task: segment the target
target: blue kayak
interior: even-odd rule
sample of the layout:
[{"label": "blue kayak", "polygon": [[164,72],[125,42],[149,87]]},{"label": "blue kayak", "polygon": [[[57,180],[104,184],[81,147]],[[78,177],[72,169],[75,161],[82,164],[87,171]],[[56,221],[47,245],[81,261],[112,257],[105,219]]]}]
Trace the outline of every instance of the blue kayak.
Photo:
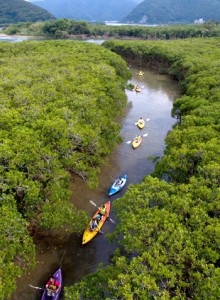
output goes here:
[{"label": "blue kayak", "polygon": [[108,193],[109,196],[113,195],[120,191],[123,187],[125,184],[127,180],[127,175],[123,175],[125,176],[120,177],[117,179],[116,179],[114,183],[111,187]]}]

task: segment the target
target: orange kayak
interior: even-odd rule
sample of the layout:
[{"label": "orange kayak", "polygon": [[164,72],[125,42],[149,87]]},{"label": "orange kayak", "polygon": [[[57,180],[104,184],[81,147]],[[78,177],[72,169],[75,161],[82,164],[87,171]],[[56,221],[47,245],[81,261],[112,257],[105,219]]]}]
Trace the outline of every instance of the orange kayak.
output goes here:
[{"label": "orange kayak", "polygon": [[[83,235],[82,240],[82,245],[84,245],[90,241],[98,234],[100,229],[101,229],[109,215],[110,211],[110,201],[106,202],[105,204],[107,211],[107,213],[103,216],[98,224],[98,228],[93,231],[91,231],[90,226],[90,221],[86,228]],[[95,218],[99,212],[99,208],[95,213],[92,218]]]}]

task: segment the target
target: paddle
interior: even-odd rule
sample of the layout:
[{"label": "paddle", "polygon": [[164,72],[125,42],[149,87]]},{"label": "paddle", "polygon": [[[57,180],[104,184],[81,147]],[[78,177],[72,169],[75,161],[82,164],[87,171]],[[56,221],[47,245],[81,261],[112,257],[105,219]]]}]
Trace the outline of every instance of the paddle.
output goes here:
[{"label": "paddle", "polygon": [[[141,136],[145,137],[148,136],[148,133],[144,134]],[[132,141],[127,141],[129,142],[125,142],[128,144],[132,143]]]},{"label": "paddle", "polygon": [[99,229],[99,230],[95,232],[97,232],[101,233],[105,235],[105,233]]},{"label": "paddle", "polygon": [[[90,203],[96,207],[99,208],[91,199],[90,202]],[[115,221],[110,218],[109,219],[110,221],[115,224]]]},{"label": "paddle", "polygon": [[36,289],[40,290],[44,290],[44,288],[37,287],[29,284],[30,287]]},{"label": "paddle", "polygon": [[[29,284],[30,287],[38,290],[45,290],[45,288],[43,288],[35,286]],[[62,291],[60,294],[63,295]]]}]

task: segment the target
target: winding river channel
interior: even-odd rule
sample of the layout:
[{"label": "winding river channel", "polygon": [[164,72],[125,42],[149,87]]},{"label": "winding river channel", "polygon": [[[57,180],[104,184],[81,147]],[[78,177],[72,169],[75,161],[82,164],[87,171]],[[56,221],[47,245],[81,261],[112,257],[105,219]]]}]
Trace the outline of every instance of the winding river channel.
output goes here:
[{"label": "winding river channel", "polygon": [[[121,130],[121,135],[124,141],[117,146],[102,168],[99,177],[99,186],[97,190],[93,191],[86,187],[80,178],[74,176],[71,181],[71,188],[72,194],[71,201],[79,208],[87,211],[92,216],[96,209],[90,202],[92,199],[98,206],[107,199],[107,192],[115,177],[126,174],[128,179],[127,183],[122,192],[111,198],[111,202],[125,193],[130,184],[140,183],[145,176],[151,174],[154,168],[154,163],[148,157],[153,157],[162,156],[165,146],[165,138],[168,132],[176,121],[175,119],[171,118],[171,110],[174,100],[180,96],[181,92],[177,82],[165,75],[158,74],[158,72],[148,69],[141,69],[145,72],[143,76],[138,75],[140,69],[134,66],[129,66],[133,76],[131,80],[132,84],[138,84],[141,88],[141,92],[137,93],[133,91],[126,91],[128,103],[125,115],[122,119]],[[24,276],[17,281],[17,289],[10,300],[34,300],[41,299],[42,291],[30,287],[29,285],[43,288],[48,277],[60,266],[62,266],[63,278],[63,282],[64,286],[69,286],[79,281],[86,275],[96,270],[97,266],[101,263],[105,266],[109,263],[112,256],[117,245],[110,243],[104,234],[100,234],[85,247],[81,247],[81,236],[70,234],[62,233],[62,235],[52,233],[44,237],[36,240],[37,258],[37,264],[35,269],[30,271],[28,275]],[[140,147],[134,150],[129,142],[138,134],[146,135]],[[103,233],[113,232],[116,225],[108,220],[103,227]],[[135,124],[140,117],[144,118],[146,122],[145,128],[141,132]],[[117,222],[115,215],[111,214],[111,218]]]}]

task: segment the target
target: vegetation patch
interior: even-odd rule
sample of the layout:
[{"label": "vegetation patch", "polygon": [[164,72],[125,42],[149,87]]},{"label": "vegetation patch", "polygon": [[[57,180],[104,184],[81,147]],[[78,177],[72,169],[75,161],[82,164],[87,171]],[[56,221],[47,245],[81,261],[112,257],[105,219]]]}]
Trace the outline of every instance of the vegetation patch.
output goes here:
[{"label": "vegetation patch", "polygon": [[33,230],[33,226],[48,229],[61,229],[64,225],[70,232],[81,232],[85,227],[88,221],[88,217],[85,212],[79,211],[69,202],[70,192],[70,172],[80,176],[84,182],[92,188],[97,187],[99,168],[107,156],[120,140],[120,125],[117,121],[118,117],[122,115],[126,104],[125,86],[127,81],[131,76],[123,59],[106,49],[94,44],[70,41],[55,41],[33,42],[1,43],[0,48],[1,76],[0,85],[0,101],[1,105],[0,126],[0,189],[1,193],[0,212],[0,230],[1,268],[0,275],[3,279],[0,286],[0,299],[7,299],[15,288],[16,277],[21,275],[26,267],[34,264],[34,246],[28,232]]},{"label": "vegetation patch", "polygon": [[38,22],[36,27],[35,23],[28,22],[13,24],[4,29],[4,32],[8,34],[20,34],[45,36],[52,38],[69,38],[82,37],[80,38],[97,37],[107,39],[127,39],[132,40],[136,39],[151,40],[159,40],[182,39],[194,37],[220,37],[220,23],[215,21],[210,21],[203,24],[176,25],[156,26],[146,26],[128,25],[112,26],[103,24],[89,23],[85,21],[80,21],[64,19],[58,19],[45,22]]}]

